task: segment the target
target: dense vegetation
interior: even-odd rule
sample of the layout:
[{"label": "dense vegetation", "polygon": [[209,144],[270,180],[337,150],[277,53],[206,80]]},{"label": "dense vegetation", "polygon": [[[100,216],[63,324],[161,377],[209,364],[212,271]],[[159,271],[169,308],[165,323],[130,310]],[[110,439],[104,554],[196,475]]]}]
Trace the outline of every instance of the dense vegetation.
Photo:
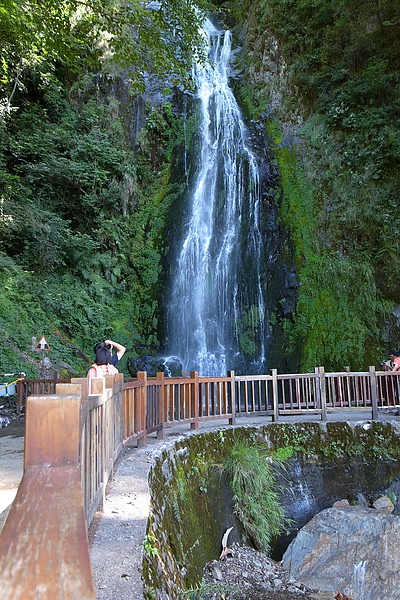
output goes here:
[{"label": "dense vegetation", "polygon": [[357,370],[376,363],[387,352],[389,344],[398,345],[398,330],[390,331],[390,310],[400,299],[399,270],[400,248],[399,176],[400,142],[399,120],[400,110],[400,18],[397,5],[389,0],[343,0],[339,2],[331,0],[249,0],[229,3],[244,36],[244,51],[240,60],[244,73],[240,94],[250,116],[264,119],[276,144],[276,153],[282,177],[283,192],[281,215],[284,224],[290,231],[297,273],[301,283],[297,309],[291,320],[278,318],[286,336],[286,349],[300,357],[300,369],[312,369],[319,363],[330,369],[341,368],[347,363]]},{"label": "dense vegetation", "polygon": [[[171,90],[178,81],[187,81],[191,56],[203,54],[197,27],[207,1],[175,0],[161,3],[161,10],[154,10],[154,2],[97,0],[56,2],[52,0],[5,0],[0,7],[0,308],[0,333],[5,338],[0,371],[22,370],[31,375],[37,374],[38,355],[31,350],[32,336],[47,335],[53,362],[66,361],[76,373],[87,369],[82,356],[91,357],[94,341],[110,336],[132,348],[135,344],[157,346],[158,297],[164,227],[169,210],[178,191],[170,181],[171,155],[183,132],[175,113]],[[400,302],[399,123],[400,16],[391,0],[240,0],[216,3],[242,40],[244,51],[237,60],[243,72],[237,94],[249,117],[264,120],[274,141],[283,192],[280,202],[281,227],[289,232],[285,260],[293,260],[300,283],[297,310],[288,318],[277,309],[270,322],[281,337],[286,356],[296,356],[299,369],[312,369],[320,363],[330,370],[347,364],[358,370],[376,363],[397,340],[400,329],[390,329],[391,309]],[[164,77],[149,80],[148,69]]]},{"label": "dense vegetation", "polygon": [[[2,51],[0,70],[0,332],[4,340],[0,372],[21,370],[36,377],[39,356],[32,351],[32,337],[45,335],[51,349],[50,358],[54,364],[64,361],[76,372],[84,372],[88,366],[81,360],[85,355],[92,359],[93,343],[105,337],[113,338],[129,347],[138,344],[156,345],[157,307],[156,288],[160,267],[160,248],[165,214],[173,194],[168,178],[171,149],[179,132],[179,122],[172,115],[169,86],[187,79],[193,54],[202,55],[202,42],[197,27],[203,15],[190,0],[176,0],[162,3],[160,10],[152,10],[152,3],[99,0],[56,2],[52,0],[6,0],[0,9],[0,40]],[[148,69],[164,74],[156,91],[163,100],[162,107],[156,110],[150,96],[146,105],[139,101],[138,91],[144,90]],[[137,136],[131,122],[141,118],[141,131]]]},{"label": "dense vegetation", "polygon": [[237,442],[225,459],[223,466],[223,470],[228,481],[233,495],[234,505],[234,512],[243,528],[245,538],[251,541],[255,548],[266,554],[270,553],[272,541],[278,538],[283,531],[288,522],[285,518],[285,511],[281,504],[275,477],[275,472],[278,466],[282,466],[278,460],[267,455],[264,448],[255,446],[245,442]]}]

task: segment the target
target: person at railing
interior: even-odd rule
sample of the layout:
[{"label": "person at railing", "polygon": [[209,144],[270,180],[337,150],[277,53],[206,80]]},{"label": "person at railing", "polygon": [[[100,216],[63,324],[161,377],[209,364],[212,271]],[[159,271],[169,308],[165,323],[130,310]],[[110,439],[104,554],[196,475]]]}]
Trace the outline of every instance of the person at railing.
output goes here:
[{"label": "person at railing", "polygon": [[389,354],[389,358],[393,365],[391,369],[392,371],[396,371],[400,370],[400,356],[398,352],[394,350],[391,350]]},{"label": "person at railing", "polygon": [[[106,340],[95,345],[94,351],[96,359],[92,366],[87,373],[88,383],[88,393],[91,394],[91,379],[94,377],[103,377],[107,375],[112,375],[119,372],[116,365],[123,356],[126,350],[124,346],[111,340]],[[114,347],[118,351],[114,354],[111,353]]]},{"label": "person at railing", "polygon": [[[400,353],[395,350],[390,350],[389,354],[389,358],[393,365],[390,371],[400,371]],[[396,382],[392,381],[392,386],[393,402],[389,402],[390,405],[399,405],[400,389],[400,381]],[[397,377],[392,379],[398,379]]]}]

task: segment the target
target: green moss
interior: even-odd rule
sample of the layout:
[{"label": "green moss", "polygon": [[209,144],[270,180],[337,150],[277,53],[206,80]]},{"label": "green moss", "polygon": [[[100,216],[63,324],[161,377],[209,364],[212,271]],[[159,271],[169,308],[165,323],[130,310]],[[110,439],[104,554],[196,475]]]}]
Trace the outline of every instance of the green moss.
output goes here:
[{"label": "green moss", "polygon": [[225,459],[223,467],[225,473],[231,486],[234,498],[234,510],[245,532],[246,538],[250,540],[259,551],[270,553],[272,539],[278,536],[284,529],[286,522],[284,511],[280,503],[280,494],[277,489],[275,478],[275,473],[278,463],[271,455],[267,455],[267,448],[241,441],[236,443]]},{"label": "green moss", "polygon": [[321,429],[318,423],[304,423],[302,424],[273,424],[268,427],[267,432],[268,438],[272,444],[272,448],[276,451],[282,448],[291,447],[296,452],[307,452],[314,453],[321,447],[322,441],[321,437],[322,435]]},{"label": "green moss", "polygon": [[[399,126],[388,115],[398,111],[399,88],[392,83],[399,78],[395,66],[399,59],[399,44],[381,27],[371,32],[368,25],[376,16],[371,4],[365,6],[361,16],[351,3],[345,2],[346,19],[337,13],[337,4],[327,2],[320,14],[312,2],[282,4],[277,1],[233,2],[228,3],[237,19],[237,31],[243,50],[236,61],[244,76],[234,85],[237,96],[248,118],[264,120],[270,135],[281,176],[281,188],[276,190],[282,228],[288,235],[288,265],[292,250],[298,279],[301,283],[296,311],[288,317],[282,317],[278,306],[273,317],[275,336],[282,333],[283,339],[279,344],[289,357],[296,357],[299,371],[310,371],[322,363],[327,370],[337,370],[348,364],[355,370],[362,370],[373,364],[377,364],[388,347],[397,343],[398,334],[386,327],[393,305],[400,301],[397,266],[399,261],[398,176],[399,155],[393,143]],[[358,33],[343,53],[342,43],[356,22]],[[358,55],[357,66],[346,64],[353,50]],[[382,11],[393,11],[390,2],[383,2]],[[376,43],[379,48],[377,52],[371,50]]]},{"label": "green moss", "polygon": [[264,310],[258,306],[254,306],[243,310],[241,318],[236,321],[236,328],[239,339],[239,344],[245,355],[250,356],[255,354],[259,345],[259,338],[260,324],[264,318]]},{"label": "green moss", "polygon": [[359,441],[363,448],[363,454],[376,460],[399,460],[400,456],[400,448],[397,433],[389,423],[374,422],[369,425],[356,427],[355,432]]}]

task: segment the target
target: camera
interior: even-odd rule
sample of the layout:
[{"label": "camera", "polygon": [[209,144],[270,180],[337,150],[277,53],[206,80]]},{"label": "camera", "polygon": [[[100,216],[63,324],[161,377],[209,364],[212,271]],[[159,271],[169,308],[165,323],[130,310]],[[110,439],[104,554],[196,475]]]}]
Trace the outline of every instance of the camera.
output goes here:
[{"label": "camera", "polygon": [[112,344],[105,344],[105,345],[107,349],[107,350],[112,351],[113,347]]},{"label": "camera", "polygon": [[393,366],[393,365],[392,361],[388,360],[388,361],[383,360],[379,363],[383,370],[391,370]]}]

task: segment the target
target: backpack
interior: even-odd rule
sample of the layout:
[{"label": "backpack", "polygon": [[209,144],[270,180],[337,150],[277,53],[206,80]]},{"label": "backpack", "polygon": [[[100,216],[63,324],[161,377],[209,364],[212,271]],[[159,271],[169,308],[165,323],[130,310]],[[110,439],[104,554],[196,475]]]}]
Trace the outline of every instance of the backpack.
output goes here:
[{"label": "backpack", "polygon": [[[90,369],[87,374],[88,384],[88,394],[91,394],[91,379],[97,377],[104,377],[104,375],[102,372],[99,376],[98,371],[98,367],[103,365],[98,365],[94,363]],[[118,373],[118,371],[116,367],[109,363],[109,364],[105,365],[106,367],[107,365],[107,375],[113,375],[117,373]]]}]

